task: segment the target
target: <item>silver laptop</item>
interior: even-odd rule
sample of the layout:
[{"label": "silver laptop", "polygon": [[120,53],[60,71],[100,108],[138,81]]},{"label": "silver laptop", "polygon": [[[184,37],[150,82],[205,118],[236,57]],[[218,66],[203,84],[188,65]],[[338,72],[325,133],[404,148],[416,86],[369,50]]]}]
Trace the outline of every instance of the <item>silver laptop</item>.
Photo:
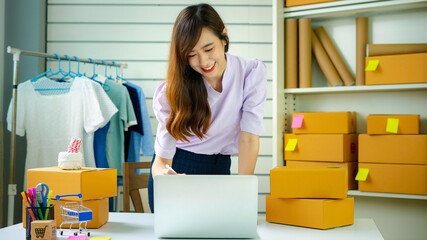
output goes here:
[{"label": "silver laptop", "polygon": [[258,180],[256,176],[250,175],[157,175],[154,180],[154,227],[156,236],[160,238],[255,238],[257,235],[257,222]]}]

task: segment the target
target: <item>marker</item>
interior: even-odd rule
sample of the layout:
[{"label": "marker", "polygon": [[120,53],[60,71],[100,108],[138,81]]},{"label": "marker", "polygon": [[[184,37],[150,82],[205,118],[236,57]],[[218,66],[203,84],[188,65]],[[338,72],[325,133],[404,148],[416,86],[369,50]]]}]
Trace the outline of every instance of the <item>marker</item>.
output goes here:
[{"label": "marker", "polygon": [[47,202],[46,206],[47,208],[46,210],[44,219],[47,220],[47,218],[49,211],[51,201],[52,191],[51,189],[48,194]]},{"label": "marker", "polygon": [[23,198],[23,200],[25,204],[27,207],[28,211],[30,214],[34,222],[36,219],[30,206],[30,205],[27,200],[27,194],[26,196],[25,192],[21,192],[21,194]]},{"label": "marker", "polygon": [[38,201],[37,200],[37,195],[35,195],[35,204],[37,207],[39,215],[40,220],[45,220],[43,217],[41,210],[41,208]]},{"label": "marker", "polygon": [[166,165],[165,165],[167,169],[171,170],[173,173],[177,174],[175,170],[171,168],[167,163]]}]

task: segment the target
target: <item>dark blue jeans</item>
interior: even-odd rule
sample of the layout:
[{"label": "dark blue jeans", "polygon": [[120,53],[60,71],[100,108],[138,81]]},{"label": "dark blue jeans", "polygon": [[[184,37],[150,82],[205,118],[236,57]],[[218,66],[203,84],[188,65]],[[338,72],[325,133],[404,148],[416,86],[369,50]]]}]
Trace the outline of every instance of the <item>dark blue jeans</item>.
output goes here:
[{"label": "dark blue jeans", "polygon": [[[177,173],[194,174],[208,174],[213,175],[217,174],[224,175],[229,175],[230,173],[231,160],[230,155],[215,154],[213,155],[197,154],[192,152],[177,148],[172,163],[172,167]],[[150,169],[150,175],[148,185],[148,190],[149,204],[152,212],[154,213],[153,178],[152,179],[151,167]],[[155,157],[154,153],[153,159],[151,164],[153,164]]]}]

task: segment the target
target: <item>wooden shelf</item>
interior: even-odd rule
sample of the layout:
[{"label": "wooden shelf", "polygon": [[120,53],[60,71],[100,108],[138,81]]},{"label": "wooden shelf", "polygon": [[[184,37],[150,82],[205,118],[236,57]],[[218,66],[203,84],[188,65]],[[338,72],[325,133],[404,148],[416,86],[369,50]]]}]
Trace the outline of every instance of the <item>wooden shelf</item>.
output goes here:
[{"label": "wooden shelf", "polygon": [[302,88],[298,88],[284,89],[278,92],[286,94],[312,94],[331,93],[335,93],[358,92],[372,92],[395,91],[408,91],[423,90],[427,89],[427,83],[421,83],[419,84],[394,84],[386,85],[352,86],[330,87],[324,87]]},{"label": "wooden shelf", "polygon": [[326,3],[314,4],[303,6],[284,8],[283,13],[283,18],[296,18],[300,17],[316,19],[317,18],[331,18],[338,17],[359,15],[383,12],[389,12],[423,8],[427,8],[427,1],[423,0],[344,0],[340,1]]},{"label": "wooden shelf", "polygon": [[389,198],[407,199],[426,200],[427,200],[427,195],[422,195],[402,194],[385,193],[369,192],[362,192],[355,190],[349,190],[348,193],[349,196],[359,196],[370,197]]}]

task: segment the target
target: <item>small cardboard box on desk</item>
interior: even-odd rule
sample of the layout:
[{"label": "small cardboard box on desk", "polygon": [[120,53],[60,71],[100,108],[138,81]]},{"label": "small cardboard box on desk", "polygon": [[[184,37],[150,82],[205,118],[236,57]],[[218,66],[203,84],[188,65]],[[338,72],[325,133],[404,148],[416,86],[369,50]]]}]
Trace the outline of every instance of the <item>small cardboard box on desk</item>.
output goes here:
[{"label": "small cardboard box on desk", "polygon": [[57,239],[56,232],[56,224],[55,220],[36,220],[38,221],[33,221],[31,224],[31,240],[55,240]]},{"label": "small cardboard box on desk", "polygon": [[[27,173],[27,187],[33,187],[40,183],[46,183],[53,192],[53,197],[57,195],[65,195],[82,193],[83,205],[91,209],[93,213],[93,220],[88,222],[88,228],[99,228],[108,221],[108,198],[117,195],[117,169],[89,168],[83,168],[76,170],[63,170],[58,167],[49,167],[45,168],[28,169]],[[52,204],[55,204],[55,218],[58,228],[62,222],[60,215],[59,205],[56,199],[52,198]],[[61,199],[61,203],[63,204],[68,201],[80,201],[79,197],[73,198]],[[73,224],[71,228],[78,228],[78,224]],[[69,227],[69,223],[68,225],[63,225],[63,227]],[[25,216],[24,219],[24,226],[25,228]]]},{"label": "small cardboard box on desk", "polygon": [[278,167],[271,170],[270,174],[271,194],[266,196],[266,221],[270,222],[322,229],[327,229],[342,226],[354,224],[354,198],[347,198],[348,182],[347,169],[343,168],[313,167]]}]

